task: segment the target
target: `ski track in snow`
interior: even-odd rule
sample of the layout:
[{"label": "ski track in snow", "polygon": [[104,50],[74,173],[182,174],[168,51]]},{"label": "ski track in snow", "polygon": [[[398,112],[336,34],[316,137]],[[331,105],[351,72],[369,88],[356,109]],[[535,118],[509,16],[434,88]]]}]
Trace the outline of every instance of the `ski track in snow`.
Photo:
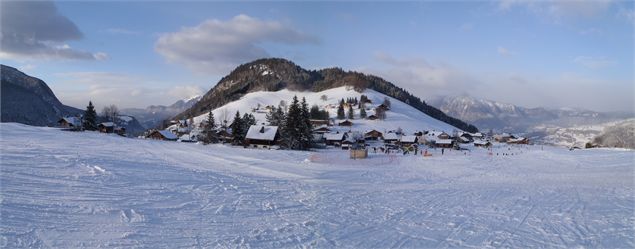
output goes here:
[{"label": "ski track in snow", "polygon": [[430,248],[464,247],[471,248],[533,248],[537,247],[560,248],[586,247],[597,248],[635,248],[635,205],[633,189],[634,151],[600,149],[571,151],[553,147],[512,148],[516,156],[488,156],[484,150],[474,149],[469,156],[451,150],[441,157],[439,151],[431,150],[433,157],[371,155],[367,160],[349,160],[345,151],[338,150],[310,152],[272,151],[129,139],[88,132],[78,133],[3,123],[1,127],[1,197],[0,248],[32,247],[124,247],[171,248],[178,247],[279,248],[283,247]]}]

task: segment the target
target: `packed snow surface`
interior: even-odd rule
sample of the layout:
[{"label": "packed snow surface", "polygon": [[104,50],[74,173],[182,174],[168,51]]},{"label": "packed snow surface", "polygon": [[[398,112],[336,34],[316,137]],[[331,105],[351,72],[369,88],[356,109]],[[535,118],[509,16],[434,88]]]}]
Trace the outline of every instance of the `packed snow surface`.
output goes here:
[{"label": "packed snow surface", "polygon": [[70,132],[2,122],[0,142],[1,150],[0,248],[35,247],[75,248],[120,247],[170,248],[235,247],[279,248],[283,247],[426,248],[450,247],[577,248],[635,248],[633,173],[635,152],[627,150],[590,149],[570,151],[562,148],[534,146],[495,147],[492,156],[484,149],[470,147],[470,152],[429,150],[432,156],[369,153],[369,159],[350,160],[346,151],[333,149],[305,152],[246,149],[221,145],[202,145],[126,138],[90,132]]}]

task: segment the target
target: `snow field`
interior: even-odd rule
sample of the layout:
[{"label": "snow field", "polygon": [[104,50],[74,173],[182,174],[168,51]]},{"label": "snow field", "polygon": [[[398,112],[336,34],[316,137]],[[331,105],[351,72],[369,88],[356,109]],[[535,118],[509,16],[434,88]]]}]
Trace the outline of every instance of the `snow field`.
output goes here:
[{"label": "snow field", "polygon": [[[635,246],[634,152],[627,150],[594,149],[569,151],[563,148],[539,146],[496,147],[491,155],[484,149],[473,148],[467,155],[462,152],[431,150],[433,157],[375,154],[364,160],[350,160],[346,151],[332,149],[308,152],[259,150],[215,145],[204,145],[132,139],[89,132],[77,133],[3,122],[0,126],[1,165],[0,172],[0,246],[4,248],[31,247],[141,247],[160,248],[189,247],[270,248],[293,247],[415,248],[466,247],[482,248],[497,247],[531,248],[540,247],[570,248],[577,247],[606,248],[631,248]],[[514,156],[494,156],[498,153],[514,153]]]}]

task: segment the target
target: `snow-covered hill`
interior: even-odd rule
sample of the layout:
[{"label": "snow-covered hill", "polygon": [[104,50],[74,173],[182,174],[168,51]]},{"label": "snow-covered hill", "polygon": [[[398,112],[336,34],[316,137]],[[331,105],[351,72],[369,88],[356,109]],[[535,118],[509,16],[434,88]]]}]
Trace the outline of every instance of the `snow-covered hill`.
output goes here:
[{"label": "snow-covered hill", "polygon": [[439,247],[490,248],[635,248],[635,204],[633,151],[600,149],[569,151],[565,148],[534,146],[495,147],[491,156],[486,149],[473,149],[468,152],[430,150],[432,157],[371,153],[368,159],[350,160],[346,150],[326,150],[310,152],[246,149],[221,145],[202,145],[126,138],[92,132],[67,132],[52,128],[34,127],[12,123],[2,123],[0,141],[0,247],[5,248],[382,248],[435,248]]},{"label": "snow-covered hill", "polygon": [[[633,140],[632,130],[634,129],[635,119],[629,119],[627,120],[623,120],[593,125],[582,125],[567,127],[547,126],[549,125],[534,127],[529,134],[532,136],[541,138],[541,142],[557,145],[569,147],[575,146],[580,147],[584,147],[586,143],[593,142],[606,131],[616,130],[620,130],[624,131],[631,130],[630,137],[625,137],[622,139]],[[617,145],[613,143],[609,144],[608,142],[604,146],[612,147]],[[602,145],[602,141],[598,143]],[[626,143],[620,143],[624,145]]]},{"label": "snow-covered hill", "polygon": [[[344,121],[335,119],[337,112],[337,107],[340,100],[344,99],[357,97],[359,99],[362,94],[367,96],[373,103],[366,105],[368,115],[374,114],[374,107],[381,104],[385,98],[389,98],[391,103],[391,109],[387,112],[385,120],[373,120],[361,119],[359,116],[359,109],[354,106],[355,119],[351,120],[353,123],[353,127],[338,127],[337,125],[333,127],[336,130],[348,131],[349,130],[363,131],[373,129],[383,132],[400,128],[405,132],[410,133],[427,130],[433,130],[451,132],[458,129],[443,122],[439,121],[404,103],[373,90],[367,89],[361,93],[354,90],[350,87],[340,87],[318,92],[307,92],[291,91],[286,89],[275,92],[258,92],[250,93],[235,101],[218,108],[213,111],[216,121],[221,122],[226,119],[228,123],[231,123],[236,111],[240,111],[241,115],[245,113],[250,113],[254,115],[258,123],[266,123],[266,115],[267,111],[264,108],[269,105],[278,106],[282,100],[289,104],[295,95],[300,99],[305,97],[309,106],[316,104],[322,109],[329,111],[330,116],[337,122]],[[206,119],[207,114],[203,114],[193,119],[197,124]],[[325,101],[320,98],[324,95],[328,98]],[[255,110],[259,105],[261,110]]]}]

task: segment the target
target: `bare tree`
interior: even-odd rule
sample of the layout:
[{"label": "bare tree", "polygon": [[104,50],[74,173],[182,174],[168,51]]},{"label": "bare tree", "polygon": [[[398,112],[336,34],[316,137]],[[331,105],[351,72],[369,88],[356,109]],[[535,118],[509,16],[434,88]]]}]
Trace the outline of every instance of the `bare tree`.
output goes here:
[{"label": "bare tree", "polygon": [[325,94],[321,95],[320,99],[323,101],[327,101],[328,98],[327,95],[323,95]]},{"label": "bare tree", "polygon": [[119,115],[119,111],[116,105],[111,105],[103,108],[101,114],[105,117],[112,122],[115,122],[117,119]]}]

